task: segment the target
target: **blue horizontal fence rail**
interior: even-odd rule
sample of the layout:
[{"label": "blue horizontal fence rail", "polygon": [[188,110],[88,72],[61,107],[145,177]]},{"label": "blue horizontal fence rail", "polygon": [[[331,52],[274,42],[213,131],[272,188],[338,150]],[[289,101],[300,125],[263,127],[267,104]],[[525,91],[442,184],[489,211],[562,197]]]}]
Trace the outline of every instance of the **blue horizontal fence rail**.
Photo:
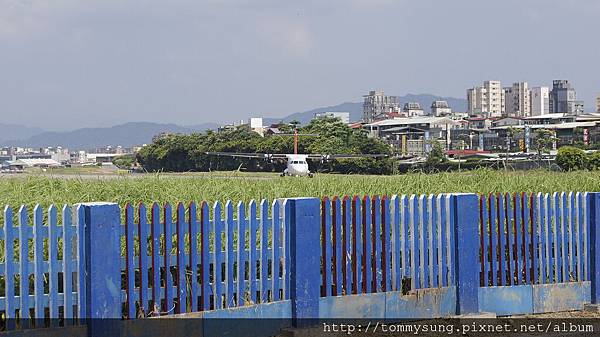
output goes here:
[{"label": "blue horizontal fence rail", "polygon": [[[478,312],[482,303],[487,306],[494,290],[540,287],[538,293],[550,292],[556,286],[590,291],[583,298],[596,303],[600,289],[600,233],[600,193],[534,193],[478,195],[466,194],[414,195],[283,199],[272,202],[226,203],[155,204],[120,207],[113,203],[88,203],[60,209],[52,206],[45,212],[37,205],[34,210],[5,208],[0,241],[0,309],[5,330],[86,324],[91,336],[119,335],[119,325],[110,326],[92,318],[132,319],[160,315],[199,313],[204,317],[227,317],[235,312],[244,312],[252,317],[266,311],[290,318],[294,325],[306,324],[305,318],[338,317],[332,303],[357,303],[362,299],[383,299],[397,315],[418,315],[405,310],[423,310],[428,294],[440,294],[445,300],[444,311],[414,311],[459,314]],[[541,304],[536,310],[551,310],[554,306]],[[21,296],[21,289],[27,289],[27,296]]]},{"label": "blue horizontal fence rail", "polygon": [[454,285],[454,252],[453,247],[454,237],[450,194],[438,195],[405,195],[389,197],[385,196],[343,197],[323,198],[321,208],[321,297],[393,291],[408,291],[418,289],[444,287]]},{"label": "blue horizontal fence rail", "polygon": [[550,194],[534,193],[480,195],[480,286],[505,286],[529,284],[546,284],[589,281],[590,203],[587,192],[563,192]]},{"label": "blue horizontal fence rail", "polygon": [[0,309],[2,316],[3,330],[38,328],[59,325],[63,326],[83,323],[82,319],[86,317],[84,270],[83,210],[79,207],[72,209],[66,205],[60,210],[52,205],[45,211],[37,204],[31,211],[23,205],[16,212],[9,206],[5,207],[3,213],[3,226],[0,236],[2,251],[0,267],[1,288]]},{"label": "blue horizontal fence rail", "polygon": [[149,209],[142,203],[135,209],[129,203],[125,208],[125,220],[121,228],[121,240],[124,244],[121,261],[124,284],[122,296],[124,318],[134,318],[232,308],[289,299],[287,250],[289,246],[283,215],[285,204],[279,200],[270,204],[263,199],[258,205],[254,200],[247,204],[240,202],[235,206],[230,200],[224,204],[217,202],[210,209],[206,202],[185,204],[179,203],[174,207],[168,203],[162,206],[155,203]]}]

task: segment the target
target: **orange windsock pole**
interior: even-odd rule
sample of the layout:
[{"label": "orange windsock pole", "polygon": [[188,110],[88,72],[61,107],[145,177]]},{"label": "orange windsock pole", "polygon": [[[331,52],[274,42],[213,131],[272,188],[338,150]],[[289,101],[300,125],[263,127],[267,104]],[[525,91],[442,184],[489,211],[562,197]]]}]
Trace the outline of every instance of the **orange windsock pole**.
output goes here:
[{"label": "orange windsock pole", "polygon": [[298,154],[298,133],[297,129],[294,129],[294,154]]}]

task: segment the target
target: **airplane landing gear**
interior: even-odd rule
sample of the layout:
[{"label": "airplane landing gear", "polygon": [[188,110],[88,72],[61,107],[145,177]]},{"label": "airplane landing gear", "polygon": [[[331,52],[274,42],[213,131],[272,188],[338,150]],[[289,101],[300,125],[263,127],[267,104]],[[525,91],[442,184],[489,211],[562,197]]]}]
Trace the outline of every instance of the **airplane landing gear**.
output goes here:
[{"label": "airplane landing gear", "polygon": [[314,174],[312,173],[308,173],[308,177],[311,178],[315,177],[314,176]]}]

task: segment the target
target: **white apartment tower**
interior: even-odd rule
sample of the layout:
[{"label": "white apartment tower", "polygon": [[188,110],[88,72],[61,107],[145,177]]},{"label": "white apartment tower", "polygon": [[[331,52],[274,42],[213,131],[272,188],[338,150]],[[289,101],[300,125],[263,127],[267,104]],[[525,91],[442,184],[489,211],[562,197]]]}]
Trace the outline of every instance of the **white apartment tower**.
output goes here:
[{"label": "white apartment tower", "polygon": [[467,90],[468,108],[468,113],[471,115],[482,115],[486,117],[497,117],[503,115],[505,111],[505,100],[504,91],[502,88],[500,81],[484,81],[482,87],[475,87]]},{"label": "white apartment tower", "polygon": [[527,82],[519,82],[514,84],[510,87],[504,88],[505,98],[505,113],[507,116],[518,117],[526,117],[530,116],[530,93]]},{"label": "white apartment tower", "polygon": [[599,93],[596,99],[596,112],[599,113],[600,113],[600,93]]},{"label": "white apartment tower", "polygon": [[550,91],[548,87],[533,87],[530,91],[530,115],[535,116],[544,115],[549,113],[549,93]]}]

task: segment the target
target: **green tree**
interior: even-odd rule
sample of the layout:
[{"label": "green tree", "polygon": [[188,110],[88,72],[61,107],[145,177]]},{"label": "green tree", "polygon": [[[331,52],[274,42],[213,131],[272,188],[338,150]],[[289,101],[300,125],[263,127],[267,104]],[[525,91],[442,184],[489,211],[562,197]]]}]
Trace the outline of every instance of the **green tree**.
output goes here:
[{"label": "green tree", "polygon": [[536,150],[538,163],[541,164],[542,156],[545,153],[549,153],[553,143],[555,141],[554,134],[552,131],[545,129],[539,129],[535,132],[536,136],[534,143],[534,149]]},{"label": "green tree", "polygon": [[443,148],[439,141],[435,140],[430,140],[429,142],[432,147],[431,148],[430,152],[427,154],[426,165],[427,166],[431,168],[435,168],[436,165],[447,162],[447,159],[444,153]]},{"label": "green tree", "polygon": [[556,158],[556,163],[561,169],[565,171],[569,171],[586,168],[586,155],[584,151],[580,149],[574,147],[568,146],[564,146],[559,149]]}]

